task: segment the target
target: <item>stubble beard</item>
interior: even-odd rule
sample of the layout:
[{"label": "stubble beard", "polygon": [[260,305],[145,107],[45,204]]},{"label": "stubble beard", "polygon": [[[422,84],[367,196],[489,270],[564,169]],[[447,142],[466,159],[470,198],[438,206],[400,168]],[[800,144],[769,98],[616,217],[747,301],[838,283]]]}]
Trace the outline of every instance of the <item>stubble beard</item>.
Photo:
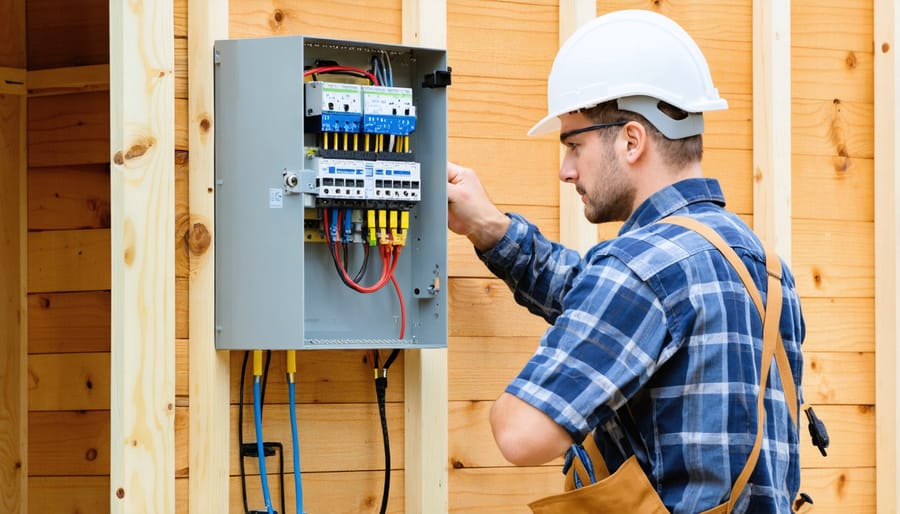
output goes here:
[{"label": "stubble beard", "polygon": [[628,180],[627,172],[613,152],[604,152],[603,159],[608,165],[601,175],[600,180],[596,181],[592,190],[586,191],[577,186],[578,193],[585,195],[584,215],[589,222],[597,224],[613,221],[625,221],[631,214],[636,193],[635,188]]}]

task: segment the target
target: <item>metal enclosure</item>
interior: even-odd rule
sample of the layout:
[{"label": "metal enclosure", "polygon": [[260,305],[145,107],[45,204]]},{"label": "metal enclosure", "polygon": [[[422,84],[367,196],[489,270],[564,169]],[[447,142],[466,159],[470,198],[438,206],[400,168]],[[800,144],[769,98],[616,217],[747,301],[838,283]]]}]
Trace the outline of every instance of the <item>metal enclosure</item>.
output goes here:
[{"label": "metal enclosure", "polygon": [[[400,348],[445,347],[447,340],[447,214],[446,207],[447,113],[446,87],[424,87],[426,76],[447,69],[446,51],[379,44],[295,36],[221,41],[215,43],[215,346],[220,349]],[[315,200],[307,148],[314,146],[317,135],[304,132],[304,67],[323,60],[366,68],[373,51],[389,52],[395,85],[413,88],[419,124],[410,139],[421,168],[421,199],[411,210],[407,240],[394,273],[406,307],[405,336],[399,337],[401,319],[398,295],[390,284],[373,294],[362,294],[345,286],[337,275],[328,246],[305,231],[304,220]],[[299,184],[286,183],[286,174],[299,177]],[[353,267],[359,266],[362,256],[353,254]]]}]

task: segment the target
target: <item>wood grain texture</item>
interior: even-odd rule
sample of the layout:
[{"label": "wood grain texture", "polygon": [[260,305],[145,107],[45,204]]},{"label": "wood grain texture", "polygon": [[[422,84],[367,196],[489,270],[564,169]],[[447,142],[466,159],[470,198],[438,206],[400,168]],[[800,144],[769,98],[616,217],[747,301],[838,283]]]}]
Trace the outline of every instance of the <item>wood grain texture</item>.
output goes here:
[{"label": "wood grain texture", "polygon": [[28,481],[29,504],[33,511],[67,513],[103,513],[109,511],[109,476],[89,476],[67,477],[31,477]]},{"label": "wood grain texture", "polygon": [[29,97],[74,94],[109,90],[109,64],[96,64],[83,66],[73,66],[29,71],[27,75]]},{"label": "wood grain texture", "polygon": [[109,11],[109,2],[101,0],[86,0],[78,2],[59,2],[52,0],[28,0],[26,13],[28,37],[27,46],[29,70],[109,63],[110,50]]},{"label": "wood grain texture", "polygon": [[[808,219],[855,221],[868,222],[874,221],[874,160],[834,154],[830,156],[816,155],[795,155],[793,159],[793,187],[795,191],[792,204],[794,217]],[[827,205],[828,209],[823,209],[822,205]]]},{"label": "wood grain texture", "polygon": [[28,230],[98,229],[110,227],[109,171],[107,163],[89,165],[41,168],[32,168],[28,173]]},{"label": "wood grain texture", "polygon": [[862,298],[873,298],[875,284],[873,255],[874,249],[873,224],[866,222],[840,221],[794,220],[794,259],[792,268],[801,297]]},{"label": "wood grain texture", "polygon": [[71,353],[31,355],[29,359],[28,372],[28,406],[30,411],[105,410],[110,409],[110,353]]},{"label": "wood grain texture", "polygon": [[384,43],[401,43],[401,0],[394,0],[379,3],[377,7],[354,0],[342,0],[332,1],[320,0],[297,3],[281,0],[240,0],[230,2],[228,34],[232,38],[241,38],[299,34],[364,41],[376,41]]},{"label": "wood grain texture", "polygon": [[27,29],[25,16],[26,12],[26,4],[21,0],[0,0],[0,12],[5,13],[0,22],[0,66],[24,69],[26,65],[26,37]]},{"label": "wood grain texture", "polygon": [[29,101],[28,118],[28,167],[57,166],[109,163],[110,157],[109,135],[110,127],[109,94],[102,91],[72,95],[48,96],[33,98]]},{"label": "wood grain texture", "polygon": [[[14,514],[24,514],[28,510],[26,477],[28,472],[27,450],[28,436],[26,421],[27,405],[27,391],[26,387],[28,320],[26,312],[27,274],[27,239],[25,125],[27,104],[24,95],[0,95],[0,161],[2,168],[0,175],[0,268],[3,274],[0,281],[0,370],[0,432],[0,510]],[[19,26],[10,36],[24,33]]]},{"label": "wood grain texture", "polygon": [[68,230],[33,232],[28,233],[28,289],[30,293],[106,290],[110,289],[110,229],[92,229],[90,230]]},{"label": "wood grain texture", "polygon": [[110,59],[110,107],[109,154],[111,163],[111,271],[112,283],[110,435],[110,510],[114,513],[145,513],[173,514],[175,507],[174,467],[175,451],[175,347],[174,192],[174,69],[172,0],[136,5],[109,3]]},{"label": "wood grain texture", "polygon": [[[176,289],[185,293],[176,297],[176,337],[189,339],[186,360],[189,366],[186,384],[191,401],[184,424],[176,425],[176,442],[187,436],[187,444],[176,444],[176,457],[187,458],[175,466],[178,471],[185,465],[190,476],[187,491],[176,489],[176,501],[181,503],[186,496],[190,512],[222,512],[228,507],[228,457],[224,449],[229,443],[228,405],[229,383],[229,354],[214,350],[214,261],[213,248],[214,206],[213,201],[215,116],[214,112],[213,41],[228,37],[229,2],[220,0],[189,0],[175,4],[176,27],[182,13],[187,15],[187,93],[188,99],[180,99],[178,92],[178,48],[182,46],[181,37],[176,41],[175,73],[176,77],[175,95],[176,149],[190,147],[190,160],[185,152],[176,152],[175,203],[176,259]],[[177,451],[187,445],[187,451]],[[184,361],[176,358],[176,365]]]},{"label": "wood grain texture", "polygon": [[92,410],[84,411],[30,412],[28,418],[29,440],[29,477],[48,476],[108,476],[110,472],[110,410]]},{"label": "wood grain texture", "polygon": [[873,10],[871,2],[848,2],[837,0],[796,0],[791,2],[792,12],[792,41],[795,48],[813,48],[843,50],[850,50],[856,52],[871,52],[873,37]]}]

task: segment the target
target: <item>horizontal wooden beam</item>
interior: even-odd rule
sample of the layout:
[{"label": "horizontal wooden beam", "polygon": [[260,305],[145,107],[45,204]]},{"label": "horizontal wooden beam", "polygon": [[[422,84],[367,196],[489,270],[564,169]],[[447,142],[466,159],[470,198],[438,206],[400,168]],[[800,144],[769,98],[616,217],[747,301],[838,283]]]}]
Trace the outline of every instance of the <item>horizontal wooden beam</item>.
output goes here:
[{"label": "horizontal wooden beam", "polygon": [[25,95],[27,92],[26,85],[27,73],[25,69],[5,67],[0,67],[0,94],[19,95]]},{"label": "horizontal wooden beam", "polygon": [[58,68],[31,71],[27,71],[27,92],[29,96],[44,96],[109,90],[109,65],[105,64],[95,65]]}]

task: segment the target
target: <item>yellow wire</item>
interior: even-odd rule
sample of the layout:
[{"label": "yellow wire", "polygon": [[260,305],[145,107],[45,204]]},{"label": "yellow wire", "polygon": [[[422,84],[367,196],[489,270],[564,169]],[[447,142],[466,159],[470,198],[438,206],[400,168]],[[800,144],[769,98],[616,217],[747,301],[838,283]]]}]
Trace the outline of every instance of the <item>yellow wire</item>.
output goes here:
[{"label": "yellow wire", "polygon": [[324,139],[323,146],[325,150],[328,150],[329,148],[329,136],[328,132],[325,132],[324,135]]},{"label": "yellow wire", "polygon": [[263,369],[262,350],[253,350],[253,372],[254,376],[258,377],[262,377]]},{"label": "yellow wire", "polygon": [[344,150],[347,150],[348,148],[348,133],[345,132],[343,136],[343,144]]},{"label": "yellow wire", "polygon": [[293,377],[296,372],[296,350],[287,350],[287,360],[286,369],[291,381],[293,381]]},{"label": "yellow wire", "polygon": [[358,134],[356,133],[354,133],[353,140],[353,150],[356,151],[358,150]]}]

